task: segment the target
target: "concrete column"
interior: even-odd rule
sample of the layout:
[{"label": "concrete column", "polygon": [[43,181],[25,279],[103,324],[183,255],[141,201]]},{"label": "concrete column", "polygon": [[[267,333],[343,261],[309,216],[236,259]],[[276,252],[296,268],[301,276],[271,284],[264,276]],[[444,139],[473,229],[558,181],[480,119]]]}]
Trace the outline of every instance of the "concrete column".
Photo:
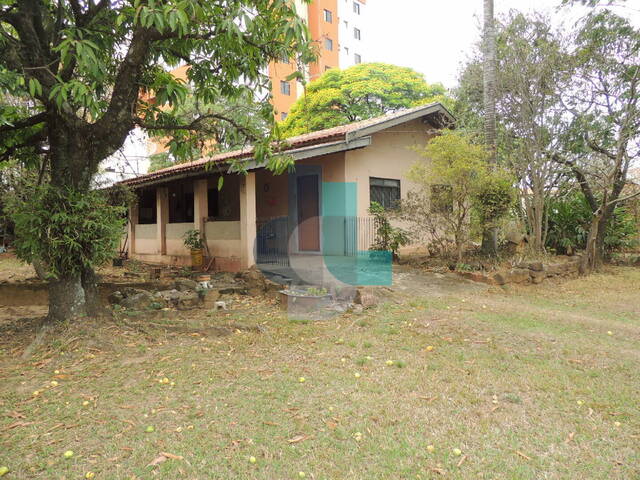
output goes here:
[{"label": "concrete column", "polygon": [[199,179],[194,181],[194,228],[199,230],[203,236],[205,229],[205,221],[208,216],[208,184],[206,179]]},{"label": "concrete column", "polygon": [[136,226],[139,220],[139,214],[138,205],[136,204],[129,208],[128,238],[128,254],[130,259],[135,252],[135,248],[136,238],[135,236]]},{"label": "concrete column", "polygon": [[166,245],[166,228],[169,218],[169,196],[167,187],[157,187],[156,192],[157,226],[156,243],[156,248],[161,255],[166,255],[167,250]]},{"label": "concrete column", "polygon": [[249,268],[255,264],[255,245],[257,232],[256,229],[256,183],[255,172],[250,172],[245,176],[240,176],[240,220],[241,252],[241,268],[245,269]]}]

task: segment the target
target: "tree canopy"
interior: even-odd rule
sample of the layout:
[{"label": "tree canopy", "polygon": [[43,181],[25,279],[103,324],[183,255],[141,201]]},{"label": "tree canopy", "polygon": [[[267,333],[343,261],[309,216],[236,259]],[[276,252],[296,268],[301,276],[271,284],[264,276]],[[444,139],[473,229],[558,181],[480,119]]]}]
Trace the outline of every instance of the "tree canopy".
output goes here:
[{"label": "tree canopy", "polygon": [[333,127],[386,114],[401,109],[436,101],[446,101],[446,89],[440,83],[428,85],[423,75],[410,68],[380,63],[364,63],[343,70],[332,69],[324,73],[321,77],[307,85],[305,95],[295,103],[286,119],[281,125],[282,133],[287,137]]},{"label": "tree canopy", "polygon": [[[308,38],[308,29],[289,0],[68,0],[5,0],[0,3],[0,89],[2,108],[0,112],[0,162],[23,155],[40,159],[40,168],[49,172],[53,199],[62,194],[68,200],[46,204],[53,209],[40,226],[46,230],[48,221],[65,212],[55,210],[79,201],[78,194],[87,194],[100,162],[120,148],[131,130],[137,127],[180,140],[171,151],[176,158],[192,155],[194,149],[214,142],[203,141],[202,132],[215,132],[226,126],[239,127],[221,111],[206,111],[186,118],[184,107],[190,101],[204,105],[215,104],[222,99],[257,98],[258,113],[272,126],[272,109],[268,102],[269,90],[268,63],[283,57],[300,59],[302,64],[313,59],[313,50]],[[61,263],[55,277],[59,285],[50,290],[50,317],[61,319],[82,314],[85,305],[80,278],[89,266],[78,258],[75,264]],[[273,170],[281,170],[288,163],[273,153],[276,148],[264,130],[238,129],[254,146],[257,160]],[[182,64],[189,64],[186,82],[170,74],[169,69]],[[66,242],[81,233],[75,231],[52,241]],[[48,245],[42,244],[30,252],[45,251]],[[37,242],[43,239],[23,238],[17,241]],[[97,236],[105,229],[93,229]]]}]

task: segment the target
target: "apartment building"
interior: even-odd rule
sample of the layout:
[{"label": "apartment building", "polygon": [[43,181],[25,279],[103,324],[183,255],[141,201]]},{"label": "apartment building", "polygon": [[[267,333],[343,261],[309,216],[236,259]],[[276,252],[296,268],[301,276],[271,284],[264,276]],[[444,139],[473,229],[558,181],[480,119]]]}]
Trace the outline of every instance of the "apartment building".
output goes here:
[{"label": "apartment building", "polygon": [[[312,40],[317,44],[319,58],[316,62],[306,67],[307,81],[313,81],[331,68],[345,68],[367,61],[368,53],[366,49],[368,30],[366,24],[367,0],[314,0],[308,4],[298,0],[294,0],[299,16],[308,24]],[[303,85],[296,81],[288,81],[287,77],[298,69],[294,59],[283,59],[278,62],[272,62],[268,68],[273,87],[273,103],[277,120],[281,121],[285,119],[294,103],[303,93]]]}]

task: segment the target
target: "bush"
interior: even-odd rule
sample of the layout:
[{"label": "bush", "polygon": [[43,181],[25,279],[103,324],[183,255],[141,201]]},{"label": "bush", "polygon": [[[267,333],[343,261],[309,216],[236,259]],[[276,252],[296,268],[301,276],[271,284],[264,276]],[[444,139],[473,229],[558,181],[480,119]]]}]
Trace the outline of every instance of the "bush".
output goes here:
[{"label": "bush", "polygon": [[399,228],[393,227],[390,223],[387,212],[382,205],[376,202],[372,202],[370,207],[369,212],[374,218],[376,229],[375,243],[369,248],[374,251],[391,251],[393,259],[397,259],[399,248],[409,243],[409,238],[406,232]]},{"label": "bush", "polygon": [[[546,242],[546,247],[560,254],[571,254],[577,250],[581,250],[585,248],[592,217],[592,212],[586,199],[581,192],[576,192],[566,197],[549,202],[548,209],[548,230]],[[613,217],[609,223],[604,239],[605,251],[609,253],[634,246],[639,231],[633,216],[625,206],[618,206],[614,211]]]},{"label": "bush", "polygon": [[98,191],[82,192],[69,189],[60,190],[49,185],[31,187],[20,192],[10,200],[12,220],[15,224],[15,244],[17,257],[26,262],[43,262],[47,267],[50,275],[55,276],[79,274],[84,269],[100,265],[113,258],[123,233],[126,211],[124,207],[109,205],[106,195]]}]

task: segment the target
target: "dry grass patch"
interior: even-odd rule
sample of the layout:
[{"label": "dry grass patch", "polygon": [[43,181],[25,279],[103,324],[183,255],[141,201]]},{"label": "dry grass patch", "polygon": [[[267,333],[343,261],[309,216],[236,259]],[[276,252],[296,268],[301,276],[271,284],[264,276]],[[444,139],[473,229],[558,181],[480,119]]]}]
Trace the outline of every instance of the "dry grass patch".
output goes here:
[{"label": "dry grass patch", "polygon": [[[247,299],[232,312],[153,319],[131,318],[107,324],[68,327],[59,339],[78,338],[71,343],[49,343],[26,363],[7,355],[9,344],[3,342],[0,435],[0,464],[10,468],[8,479],[77,479],[92,471],[97,479],[203,478],[280,479],[309,478],[313,479],[466,478],[516,479],[627,479],[640,477],[640,415],[637,404],[640,370],[639,269],[617,269],[585,279],[513,292],[418,298],[325,322],[303,323],[289,321],[272,303]],[[210,328],[230,330],[227,336],[207,334]],[[616,299],[603,294],[604,287],[615,293]],[[63,458],[66,450],[74,451],[72,458]]]}]

